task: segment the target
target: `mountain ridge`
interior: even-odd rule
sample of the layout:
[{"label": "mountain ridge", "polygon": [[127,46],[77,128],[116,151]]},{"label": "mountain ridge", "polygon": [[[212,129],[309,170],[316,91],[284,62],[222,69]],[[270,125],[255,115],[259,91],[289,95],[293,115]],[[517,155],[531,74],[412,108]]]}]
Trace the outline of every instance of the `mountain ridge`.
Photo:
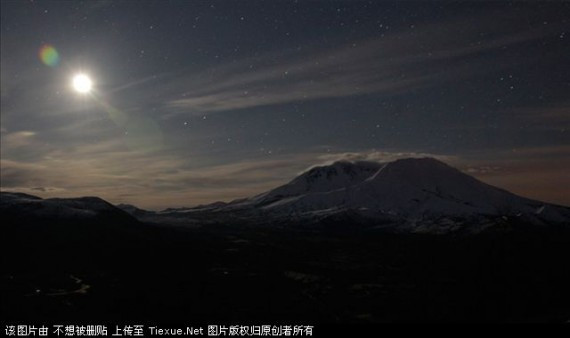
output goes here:
[{"label": "mountain ridge", "polygon": [[33,195],[17,192],[10,192],[2,191],[0,194],[0,212],[4,219],[19,222],[40,221],[45,221],[58,223],[72,223],[77,221],[88,222],[100,222],[117,221],[129,223],[133,223],[137,220],[129,213],[99,197],[89,196],[73,198],[50,198],[44,199]]},{"label": "mountain ridge", "polygon": [[144,210],[128,204],[115,206],[97,197],[87,197],[68,199],[43,199],[28,194],[3,192],[0,210],[4,215],[17,219],[41,218],[72,221],[78,219],[102,220],[111,218],[125,221],[136,220],[150,223],[189,226],[200,226],[214,224],[236,224],[286,227],[290,226],[310,228],[330,223],[347,228],[355,226],[399,232],[446,233],[462,232],[477,233],[498,226],[522,224],[538,228],[552,226],[570,229],[570,207],[560,206],[523,197],[485,183],[459,170],[433,158],[408,158],[384,163],[361,161],[338,161],[328,165],[313,167],[284,184],[261,194],[227,203],[219,202],[188,208],[165,209],[157,212]]},{"label": "mountain ridge", "polygon": [[[192,208],[188,215],[206,211],[213,216],[227,214],[242,219],[255,219],[259,222],[287,223],[292,222],[318,223],[324,219],[340,217],[349,223],[351,218],[358,222],[392,224],[395,229],[407,231],[447,232],[457,228],[464,228],[467,223],[477,224],[474,228],[488,227],[505,219],[512,219],[535,225],[546,225],[552,223],[570,224],[570,208],[534,200],[516,195],[503,189],[489,185],[434,158],[406,158],[384,163],[361,161],[338,161],[329,165],[314,167],[304,172],[287,183],[261,194],[249,198],[239,199],[229,203]],[[186,211],[166,213],[170,216],[182,216]],[[430,224],[427,230],[425,224]]]}]

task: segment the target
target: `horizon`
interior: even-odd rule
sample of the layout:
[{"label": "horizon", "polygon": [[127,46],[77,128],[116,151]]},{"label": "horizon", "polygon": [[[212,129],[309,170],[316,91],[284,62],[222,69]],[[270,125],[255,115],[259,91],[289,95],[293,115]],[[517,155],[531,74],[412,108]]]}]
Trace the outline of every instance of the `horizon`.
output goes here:
[{"label": "horizon", "polygon": [[[263,194],[276,189],[284,185],[287,185],[301,176],[316,168],[323,168],[333,166],[338,163],[350,163],[354,165],[361,163],[376,163],[382,165],[393,163],[400,160],[423,160],[427,159],[436,161],[449,166],[449,164],[442,160],[433,157],[423,156],[421,157],[408,157],[396,158],[389,161],[379,162],[379,161],[343,159],[311,166],[300,172],[297,175],[281,185],[275,186],[265,191],[260,192],[253,195],[240,197],[225,201],[221,200],[211,201],[211,202],[192,205],[169,206],[157,208],[146,208],[127,201],[119,203],[103,199],[116,206],[123,205],[129,205],[141,209],[149,211],[164,211],[168,209],[176,209],[193,208],[221,202],[226,203],[230,203],[236,201],[254,197],[258,195]],[[27,192],[7,190],[0,189],[0,192],[13,193],[24,193],[41,198],[41,190],[39,194],[33,192]],[[70,199],[86,197],[96,197],[101,198],[100,196],[83,195],[79,196],[56,196],[42,197],[43,198],[70,198]],[[559,204],[540,200],[534,199],[536,201],[554,205],[569,207],[568,205]],[[467,176],[474,177],[464,170],[458,170]],[[529,198],[528,196],[520,195],[514,194],[525,198]],[[479,180],[484,183],[490,184],[489,183]],[[455,167],[451,166],[451,168],[456,169]],[[383,170],[381,168],[377,170]],[[506,190],[512,193],[514,192]],[[499,188],[501,187],[493,186]]]},{"label": "horizon", "polygon": [[305,169],[337,160],[389,161],[398,158],[425,156],[437,158],[484,182],[528,198],[569,207],[570,121],[568,42],[569,3],[461,3],[353,2],[261,3],[185,2],[45,2],[1,2],[0,148],[1,190],[22,192],[43,197],[98,196],[114,204],[126,203],[151,210],[192,206],[253,196],[289,182]]}]

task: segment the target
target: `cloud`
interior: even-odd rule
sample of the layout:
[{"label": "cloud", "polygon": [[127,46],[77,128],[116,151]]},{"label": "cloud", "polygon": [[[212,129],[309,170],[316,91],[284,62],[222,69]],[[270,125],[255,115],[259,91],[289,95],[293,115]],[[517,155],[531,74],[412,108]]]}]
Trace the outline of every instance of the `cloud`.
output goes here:
[{"label": "cloud", "polygon": [[36,133],[32,131],[21,131],[9,133],[5,130],[3,130],[2,135],[2,144],[4,149],[13,148],[18,148],[29,145],[33,142],[33,139]]},{"label": "cloud", "polygon": [[319,158],[323,161],[322,165],[330,164],[334,162],[343,160],[352,162],[357,161],[361,161],[388,162],[403,158],[420,158],[429,157],[438,159],[442,161],[447,162],[454,160],[456,156],[447,155],[416,152],[380,151],[372,150],[370,151],[354,152],[350,152],[320,155]]},{"label": "cloud", "polygon": [[[389,96],[441,85],[450,82],[498,71],[496,59],[510,57],[503,53],[513,47],[534,41],[557,31],[559,27],[555,24],[531,28],[527,25],[522,25],[522,17],[531,14],[524,12],[517,15],[502,14],[501,20],[489,20],[487,11],[465,17],[431,23],[418,23],[414,29],[389,30],[370,38],[351,41],[342,40],[332,41],[327,47],[304,44],[293,49],[270,51],[198,70],[191,68],[143,77],[115,87],[105,94],[112,96],[120,92],[118,107],[132,110],[134,101],[137,107],[160,106],[164,118],[182,114],[197,115],[310,100],[345,97],[372,93]],[[484,23],[487,30],[496,33],[483,36],[477,28]],[[456,27],[462,27],[461,32],[456,32]],[[495,53],[491,58],[485,53]],[[136,100],[132,100],[131,94],[136,96]]]},{"label": "cloud", "polygon": [[570,186],[570,177],[567,173],[570,166],[570,146],[566,145],[539,146],[481,151],[455,159],[455,165],[467,173],[487,183],[507,190],[519,195],[538,200],[570,206],[570,197],[568,193]]},{"label": "cloud", "polygon": [[197,114],[287,103],[304,100],[347,96],[378,92],[392,94],[422,86],[431,79],[427,70],[409,77],[402,73],[397,62],[385,62],[383,65],[374,50],[383,47],[373,45],[377,42],[364,42],[365,46],[360,47],[346,46],[331,51],[298,56],[293,55],[283,60],[276,60],[275,64],[265,64],[259,65],[253,60],[243,61],[222,70],[211,70],[206,74],[198,75],[197,79],[210,79],[201,83],[181,83],[180,88],[188,88],[177,98],[167,101],[167,107],[176,109],[180,112]]},{"label": "cloud", "polygon": [[0,191],[19,192],[27,193],[31,194],[44,193],[53,193],[60,194],[65,191],[65,189],[53,187],[7,187],[9,188],[4,187],[0,187]]},{"label": "cloud", "polygon": [[[175,109],[175,113],[198,114],[288,103],[305,100],[342,97],[375,93],[389,96],[437,85],[497,70],[492,67],[495,63],[492,59],[482,58],[485,53],[506,50],[510,47],[536,40],[549,34],[550,30],[502,30],[504,34],[482,39],[475,30],[466,33],[461,40],[454,40],[449,30],[463,23],[454,21],[427,25],[412,32],[398,32],[384,36],[341,44],[327,49],[306,48],[300,52],[287,52],[282,55],[272,53],[211,68],[199,73],[184,73],[171,80],[180,91],[166,101],[166,107]],[[430,41],[430,50],[422,44],[423,40]],[[478,43],[466,43],[470,36]],[[489,22],[490,27],[497,26],[495,22]],[[466,61],[471,61],[470,65],[466,67]]]},{"label": "cloud", "polygon": [[474,166],[466,168],[465,170],[468,174],[475,175],[486,175],[486,174],[499,172],[502,168],[498,166],[492,166],[485,165],[481,166]]}]

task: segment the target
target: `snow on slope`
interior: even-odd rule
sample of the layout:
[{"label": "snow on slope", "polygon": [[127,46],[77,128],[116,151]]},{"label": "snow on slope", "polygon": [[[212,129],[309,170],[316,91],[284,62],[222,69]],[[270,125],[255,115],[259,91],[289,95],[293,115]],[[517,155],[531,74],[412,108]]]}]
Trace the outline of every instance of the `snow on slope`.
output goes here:
[{"label": "snow on slope", "polygon": [[233,208],[252,205],[272,207],[272,206],[285,205],[307,195],[316,194],[325,194],[332,191],[341,191],[362,182],[378,171],[382,167],[381,163],[360,161],[358,162],[339,161],[327,166],[323,166],[315,167],[302,174],[288,183],[270,191],[253,197],[248,199],[242,199],[230,204]]},{"label": "snow on slope", "polygon": [[337,162],[329,166],[317,167],[308,171],[286,184],[263,194],[247,199],[237,201],[219,209],[219,211],[240,210],[261,210],[267,215],[289,215],[302,216],[334,214],[348,210],[355,211],[364,216],[374,218],[391,218],[404,220],[408,223],[416,223],[430,219],[492,217],[522,217],[533,223],[556,222],[570,222],[570,209],[524,198],[484,183],[440,161],[430,158],[410,158],[382,164],[373,162]]}]

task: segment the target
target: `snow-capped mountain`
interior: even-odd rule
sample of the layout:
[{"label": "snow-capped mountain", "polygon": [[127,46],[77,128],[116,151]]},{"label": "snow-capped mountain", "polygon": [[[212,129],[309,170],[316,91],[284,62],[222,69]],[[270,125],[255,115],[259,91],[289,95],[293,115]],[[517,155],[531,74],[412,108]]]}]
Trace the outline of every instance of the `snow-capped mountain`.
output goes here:
[{"label": "snow-capped mountain", "polygon": [[312,168],[286,184],[265,193],[217,207],[207,206],[210,211],[261,215],[264,219],[319,220],[341,215],[365,219],[372,224],[376,221],[396,225],[401,230],[448,232],[465,224],[477,224],[478,230],[509,219],[537,225],[552,224],[570,224],[570,208],[524,198],[484,183],[434,158],[409,158],[386,163],[339,161],[331,165]]},{"label": "snow-capped mountain", "polygon": [[369,228],[381,228],[392,231],[407,232],[447,233],[456,231],[472,233],[499,225],[503,228],[527,226],[545,228],[552,226],[570,230],[570,208],[546,203],[522,197],[484,183],[434,158],[409,158],[386,163],[342,161],[308,170],[288,183],[262,194],[225,203],[221,202],[189,208],[166,209],[158,212],[146,211],[130,205],[120,205],[116,207],[96,197],[87,197],[71,199],[44,199],[26,194],[2,192],[0,210],[3,216],[20,220],[31,217],[52,220],[95,220],[99,222],[104,219],[128,221],[136,219],[149,223],[188,226],[202,226],[212,224],[230,224],[234,222],[241,224],[309,226],[330,223],[347,227],[354,225],[363,225]]}]

